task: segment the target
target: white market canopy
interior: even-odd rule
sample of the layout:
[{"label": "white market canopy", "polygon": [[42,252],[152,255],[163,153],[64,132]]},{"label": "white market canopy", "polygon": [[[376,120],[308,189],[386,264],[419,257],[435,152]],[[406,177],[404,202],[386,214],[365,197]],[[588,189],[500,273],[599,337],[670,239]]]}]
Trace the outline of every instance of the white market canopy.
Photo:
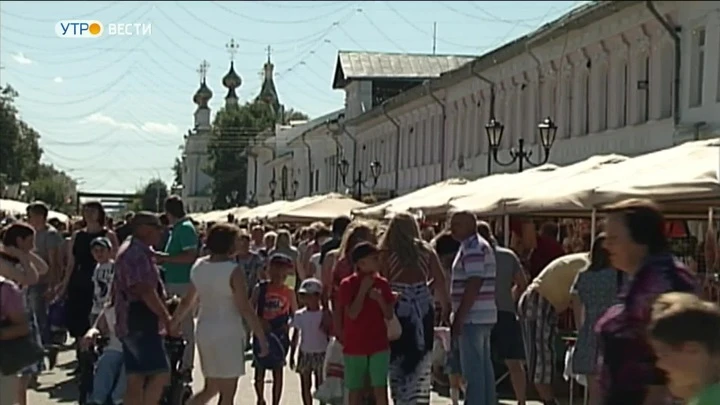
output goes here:
[{"label": "white market canopy", "polygon": [[615,176],[616,180],[595,187],[591,201],[592,206],[598,206],[629,198],[651,198],[663,204],[666,208],[684,210],[690,205],[703,208],[720,205],[720,139],[684,143],[679,146],[632,159],[633,166],[625,165],[624,174]]},{"label": "white market canopy", "polygon": [[202,213],[195,213],[189,214],[190,218],[198,222],[205,223],[226,221],[229,214],[237,218],[244,213],[251,209],[243,206],[244,207],[237,207],[221,210],[216,210],[208,212]]},{"label": "white market canopy", "polygon": [[[678,146],[632,158],[625,158],[615,155],[593,157],[585,161],[559,169],[555,180],[547,179],[513,194],[503,190],[497,193],[493,190],[485,195],[478,194],[451,202],[454,208],[468,209],[480,214],[502,214],[539,213],[558,215],[586,214],[595,208],[630,198],[647,198],[659,201],[668,211],[703,211],[709,206],[720,205],[720,139],[685,143]],[[487,204],[478,201],[495,199],[495,203]]]},{"label": "white market canopy", "polygon": [[283,200],[279,200],[266,204],[262,205],[252,208],[240,215],[236,217],[239,220],[248,220],[263,219],[276,210],[279,209],[285,205],[291,203],[290,201]]},{"label": "white market canopy", "polygon": [[336,217],[344,215],[350,215],[353,210],[361,209],[367,206],[367,205],[348,196],[335,193],[304,198],[284,205],[267,216],[268,220],[274,222],[300,222],[304,223],[318,221],[330,221]]},{"label": "white market canopy", "polygon": [[456,178],[443,181],[414,191],[387,201],[364,208],[354,210],[353,214],[361,217],[379,219],[391,217],[394,213],[410,211],[419,204],[420,201],[427,201],[438,198],[443,199],[450,193],[459,189],[467,185],[470,181],[463,179]]},{"label": "white market canopy", "polygon": [[[509,174],[504,173],[483,177],[460,187],[441,194],[433,195],[423,200],[415,202],[412,208],[426,213],[430,215],[441,215],[458,208],[452,203],[457,200],[471,199],[474,204],[494,204],[500,197],[522,192],[524,188],[555,176],[560,167],[552,164],[547,164],[539,167],[530,169],[522,172]],[[464,206],[462,209],[473,210]]]},{"label": "white market canopy", "polygon": [[[567,166],[559,167],[552,171],[542,172],[533,174],[529,171],[507,175],[502,183],[495,185],[497,176],[491,176],[478,180],[479,187],[470,195],[466,197],[452,200],[449,205],[454,209],[471,211],[480,215],[501,214],[508,213],[508,205],[520,200],[524,200],[528,194],[535,194],[552,199],[556,195],[556,191],[565,187],[570,187],[571,180],[589,173],[597,173],[610,166],[627,161],[628,157],[612,154],[606,155],[594,156],[586,160]],[[537,205],[533,209],[517,210],[512,213],[539,211],[542,206]]]},{"label": "white market canopy", "polygon": [[[4,212],[13,216],[17,217],[26,215],[26,211],[29,204],[20,201],[5,199],[0,199],[0,212]],[[49,211],[48,215],[48,219],[56,219],[62,222],[66,222],[70,219],[68,216],[62,213],[55,211]]]}]

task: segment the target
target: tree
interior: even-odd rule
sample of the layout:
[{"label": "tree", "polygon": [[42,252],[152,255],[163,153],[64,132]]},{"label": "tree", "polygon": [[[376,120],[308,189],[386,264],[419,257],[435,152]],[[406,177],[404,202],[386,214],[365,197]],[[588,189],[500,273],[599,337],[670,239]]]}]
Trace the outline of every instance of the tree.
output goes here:
[{"label": "tree", "polygon": [[213,179],[212,197],[214,208],[225,208],[243,203],[247,200],[247,166],[248,162],[246,148],[259,133],[265,130],[271,130],[275,123],[275,117],[271,107],[263,102],[251,102],[238,107],[222,108],[216,115],[214,120],[212,137],[208,146],[210,165],[207,172]]},{"label": "tree", "polygon": [[19,118],[14,102],[19,94],[10,86],[0,87],[0,192],[6,185],[19,183],[32,180],[37,177],[42,150],[39,146],[40,135],[31,127]]},{"label": "tree", "polygon": [[291,121],[306,121],[310,118],[305,114],[299,111],[290,108],[283,112],[283,124],[290,124]]},{"label": "tree", "polygon": [[136,211],[142,211],[161,212],[164,208],[164,200],[168,197],[169,193],[167,184],[160,179],[152,179],[140,190],[137,192],[142,196],[140,200],[133,201],[129,206],[129,209]]},{"label": "tree", "polygon": [[40,164],[37,177],[29,183],[29,188],[28,193],[31,200],[40,200],[46,203],[53,209],[63,212],[73,212],[74,208],[75,195],[77,187],[76,181],[64,172],[55,168],[51,165],[44,164]]}]

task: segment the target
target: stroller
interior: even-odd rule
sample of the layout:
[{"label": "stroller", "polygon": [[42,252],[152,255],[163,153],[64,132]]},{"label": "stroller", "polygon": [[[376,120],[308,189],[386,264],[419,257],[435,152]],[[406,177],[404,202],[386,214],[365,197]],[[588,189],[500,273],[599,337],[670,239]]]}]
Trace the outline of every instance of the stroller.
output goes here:
[{"label": "stroller", "polygon": [[170,383],[166,388],[160,403],[163,405],[184,405],[193,394],[191,383],[189,376],[185,375],[182,370],[184,370],[182,358],[187,342],[186,340],[180,337],[171,337],[169,336],[165,338],[165,346],[170,362]]},{"label": "stroller", "polygon": [[[182,356],[187,343],[184,339],[177,337],[165,337],[165,343],[166,351],[168,355],[170,363],[170,384],[166,387],[160,402],[163,405],[184,405],[192,395],[192,390],[191,383],[187,376],[183,374]],[[86,405],[89,397],[93,390],[94,372],[97,361],[103,350],[107,345],[109,341],[106,337],[102,337],[97,339],[96,343],[93,347],[86,351],[81,352],[78,360],[80,373],[78,378],[79,394],[79,405]],[[113,405],[109,402],[102,405]]]}]

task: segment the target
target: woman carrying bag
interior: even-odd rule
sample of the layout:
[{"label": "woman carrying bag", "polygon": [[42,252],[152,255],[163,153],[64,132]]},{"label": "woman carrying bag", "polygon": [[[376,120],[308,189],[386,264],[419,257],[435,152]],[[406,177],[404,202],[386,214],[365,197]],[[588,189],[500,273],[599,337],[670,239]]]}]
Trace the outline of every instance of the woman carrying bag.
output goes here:
[{"label": "woman carrying bag", "polygon": [[[23,337],[30,337],[30,326],[26,314],[22,295],[16,284],[0,275],[0,351],[5,352],[4,346],[7,342],[11,342]],[[8,373],[0,372],[0,405],[13,405],[18,404],[18,386],[19,380],[16,373]]]}]

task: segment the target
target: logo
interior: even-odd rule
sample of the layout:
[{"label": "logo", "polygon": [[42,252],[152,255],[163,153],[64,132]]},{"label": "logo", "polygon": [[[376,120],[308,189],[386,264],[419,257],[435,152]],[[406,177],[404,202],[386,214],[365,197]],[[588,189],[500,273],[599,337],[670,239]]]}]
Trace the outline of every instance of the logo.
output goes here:
[{"label": "logo", "polygon": [[63,21],[59,21],[55,26],[55,31],[58,36],[62,38],[94,38],[102,36],[103,32],[103,25],[99,21],[87,20],[67,20]]},{"label": "logo", "polygon": [[105,25],[99,21],[93,20],[64,20],[56,23],[55,30],[57,36],[63,38],[98,38],[104,35],[113,36],[149,36],[152,32],[152,25],[144,23],[110,23]]}]

